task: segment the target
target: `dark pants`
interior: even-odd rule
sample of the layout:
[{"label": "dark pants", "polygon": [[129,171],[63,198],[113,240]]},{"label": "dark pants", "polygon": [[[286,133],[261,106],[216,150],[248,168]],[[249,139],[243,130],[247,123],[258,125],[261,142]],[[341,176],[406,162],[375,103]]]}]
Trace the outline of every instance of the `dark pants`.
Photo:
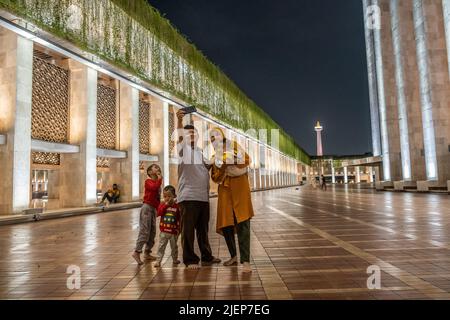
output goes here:
[{"label": "dark pants", "polygon": [[107,192],[103,195],[102,202],[104,202],[106,198],[111,203],[117,203],[119,198],[119,196],[109,196],[111,195]]},{"label": "dark pants", "polygon": [[201,253],[201,262],[211,262],[213,259],[211,248],[209,243],[208,234],[210,215],[210,211],[209,202],[191,201],[184,201],[179,204],[181,213],[181,240],[183,251],[183,262],[186,266],[192,264],[197,264],[200,262],[200,258],[195,254],[194,247],[195,233],[196,233],[198,245]]},{"label": "dark pants", "polygon": [[223,234],[231,257],[232,258],[236,257],[237,255],[235,236],[235,227],[237,232],[238,238],[240,255],[240,259],[241,263],[250,262],[250,219],[237,224],[235,217],[235,226],[229,226],[222,229]]}]

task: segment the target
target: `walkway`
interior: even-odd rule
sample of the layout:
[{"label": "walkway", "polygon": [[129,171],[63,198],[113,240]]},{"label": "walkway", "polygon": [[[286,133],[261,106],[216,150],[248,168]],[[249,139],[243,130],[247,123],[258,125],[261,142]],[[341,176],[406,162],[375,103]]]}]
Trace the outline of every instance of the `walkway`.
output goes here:
[{"label": "walkway", "polygon": [[[450,197],[445,195],[401,193],[377,193],[369,189],[346,189],[340,187],[324,192],[303,186],[299,191],[293,188],[252,194],[257,215],[252,222],[252,265],[255,271],[250,275],[242,274],[239,267],[227,268],[220,266],[204,268],[198,271],[187,271],[182,267],[172,268],[171,259],[167,260],[162,269],[156,269],[149,263],[139,268],[130,256],[138,229],[138,209],[126,210],[0,227],[0,298],[41,299],[442,299],[450,299]],[[381,290],[367,289],[367,268],[373,265],[381,267]],[[79,266],[81,273],[81,289],[69,290],[65,282],[69,276],[66,272],[69,265]],[[211,244],[215,255],[227,259],[227,249],[223,239],[211,231]],[[216,199],[212,199],[212,209],[216,207]],[[214,231],[214,220],[210,228]]]}]

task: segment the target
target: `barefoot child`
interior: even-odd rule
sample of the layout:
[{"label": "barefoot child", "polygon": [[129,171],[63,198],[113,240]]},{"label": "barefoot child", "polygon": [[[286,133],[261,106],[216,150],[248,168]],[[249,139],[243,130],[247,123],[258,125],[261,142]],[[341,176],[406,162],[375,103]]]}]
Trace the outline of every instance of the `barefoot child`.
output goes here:
[{"label": "barefoot child", "polygon": [[164,202],[161,203],[158,209],[158,217],[160,217],[160,238],[157,261],[154,267],[160,267],[165,251],[168,242],[170,242],[171,252],[174,266],[180,264],[178,257],[178,249],[177,242],[180,229],[180,211],[178,205],[175,200],[176,195],[174,186],[169,185],[164,188],[163,193]]},{"label": "barefoot child", "polygon": [[145,182],[145,186],[144,203],[140,212],[139,231],[138,239],[137,240],[135,250],[132,256],[140,266],[143,263],[140,257],[144,246],[146,244],[145,255],[145,259],[153,260],[157,259],[151,255],[151,250],[155,243],[156,229],[156,223],[157,209],[160,203],[160,192],[162,181],[161,169],[158,165],[154,164],[147,169],[148,177]]}]

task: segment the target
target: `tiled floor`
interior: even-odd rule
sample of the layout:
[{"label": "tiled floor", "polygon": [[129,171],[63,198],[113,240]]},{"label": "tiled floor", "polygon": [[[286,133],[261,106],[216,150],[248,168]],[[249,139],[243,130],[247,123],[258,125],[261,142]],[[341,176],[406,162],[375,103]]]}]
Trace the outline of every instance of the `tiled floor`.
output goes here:
[{"label": "tiled floor", "polygon": [[[252,221],[252,274],[242,274],[240,267],[206,267],[196,271],[189,271],[181,267],[173,268],[170,259],[165,261],[162,269],[155,269],[150,262],[139,268],[130,256],[138,229],[138,209],[0,227],[0,299],[208,299],[450,299],[450,197],[445,195],[401,193],[380,193],[367,189],[345,189],[341,187],[324,192],[303,186],[300,190],[290,189],[275,190],[253,194],[253,201],[257,215]],[[212,219],[210,239],[214,254],[225,260],[228,256],[224,240],[214,232],[214,219]],[[367,289],[367,268],[373,265],[381,267],[381,290]],[[67,269],[70,265],[79,266],[81,274],[81,289],[71,291],[67,286],[68,274]],[[211,206],[214,213],[216,202],[214,198]]]}]

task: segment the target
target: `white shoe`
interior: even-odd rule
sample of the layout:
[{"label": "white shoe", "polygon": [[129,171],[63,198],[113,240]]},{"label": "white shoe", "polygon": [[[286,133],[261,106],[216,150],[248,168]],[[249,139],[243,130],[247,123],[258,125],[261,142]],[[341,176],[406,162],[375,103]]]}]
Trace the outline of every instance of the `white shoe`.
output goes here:
[{"label": "white shoe", "polygon": [[244,273],[248,273],[252,272],[252,270],[251,266],[249,262],[244,262],[243,265],[243,271]]}]

